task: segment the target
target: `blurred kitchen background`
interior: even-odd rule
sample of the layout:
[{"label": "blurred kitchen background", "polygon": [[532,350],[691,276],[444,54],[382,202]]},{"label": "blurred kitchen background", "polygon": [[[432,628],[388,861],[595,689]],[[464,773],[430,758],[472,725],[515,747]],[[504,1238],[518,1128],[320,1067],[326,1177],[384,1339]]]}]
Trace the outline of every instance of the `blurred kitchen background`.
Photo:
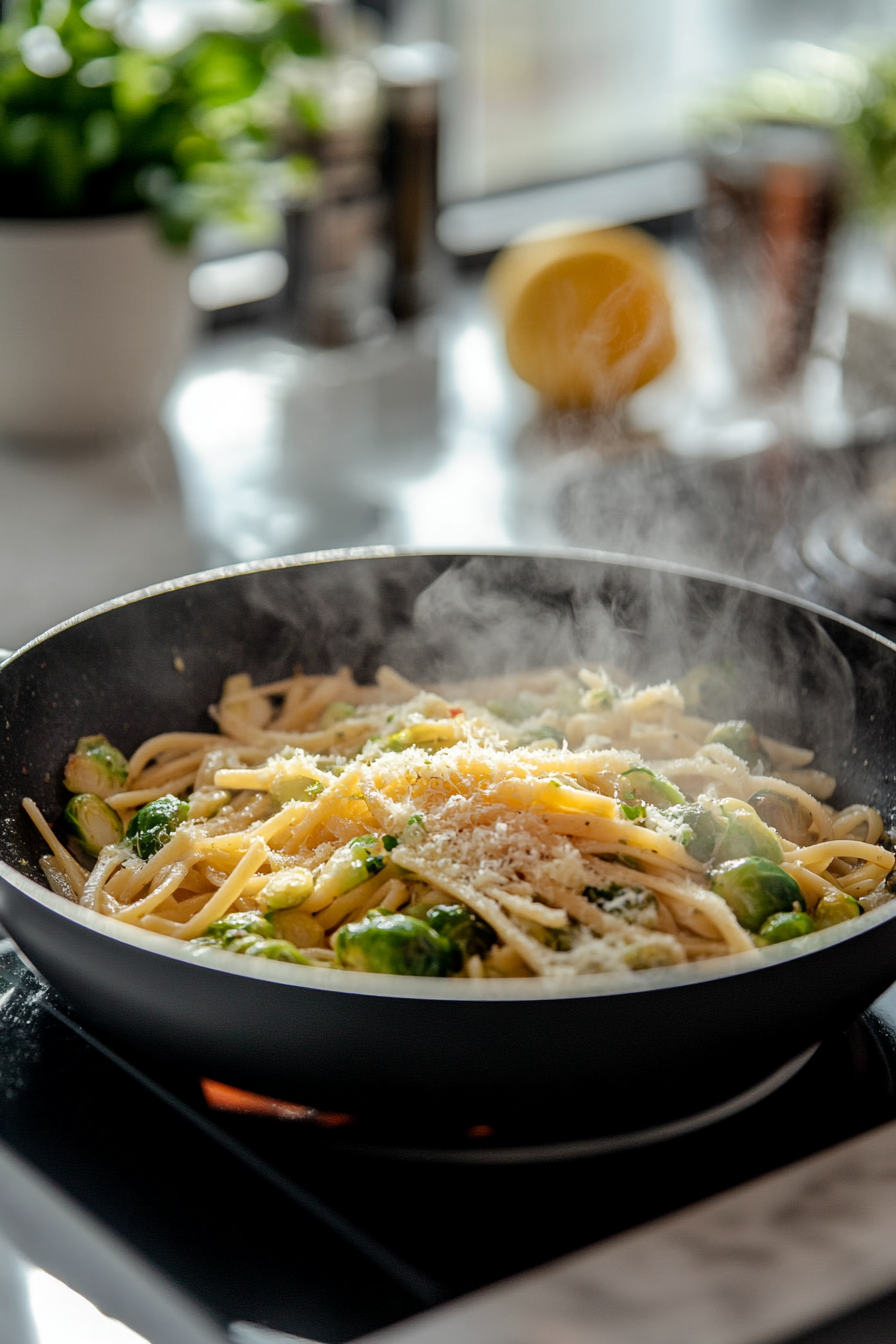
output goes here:
[{"label": "blurred kitchen background", "polygon": [[[398,0],[87,0],[5,0],[0,66],[0,643],[13,648],[70,614],[125,591],[211,565],[348,545],[593,547],[661,557],[758,578],[892,630],[896,613],[896,0]],[[543,362],[519,289],[503,301],[489,268],[500,252],[530,230],[560,234],[588,271],[597,227],[635,225],[653,238],[657,300],[669,310],[675,358],[588,396],[554,393],[508,354],[508,337]],[[562,321],[548,342],[562,374],[577,333]],[[536,245],[532,270],[538,284],[550,260]]]}]

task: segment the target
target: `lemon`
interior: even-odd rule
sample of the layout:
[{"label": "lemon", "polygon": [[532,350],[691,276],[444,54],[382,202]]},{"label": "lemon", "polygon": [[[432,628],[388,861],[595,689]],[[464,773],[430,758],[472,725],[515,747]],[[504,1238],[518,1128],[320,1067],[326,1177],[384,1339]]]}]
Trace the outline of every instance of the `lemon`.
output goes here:
[{"label": "lemon", "polygon": [[635,228],[611,228],[529,237],[509,246],[494,262],[487,277],[491,295],[504,321],[508,356],[514,371],[556,407],[610,407],[656,377],[673,361],[676,351],[671,308],[665,285],[665,260],[662,246]]}]

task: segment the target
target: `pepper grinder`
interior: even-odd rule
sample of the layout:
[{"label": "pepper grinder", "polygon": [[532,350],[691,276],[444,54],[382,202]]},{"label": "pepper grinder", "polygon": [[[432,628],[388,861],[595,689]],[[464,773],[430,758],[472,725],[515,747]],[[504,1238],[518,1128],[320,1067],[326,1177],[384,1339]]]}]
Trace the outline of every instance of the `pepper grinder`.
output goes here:
[{"label": "pepper grinder", "polygon": [[453,52],[444,44],[433,40],[402,44],[384,44],[370,52],[370,60],[379,77],[383,92],[384,110],[381,170],[387,201],[385,237],[391,264],[389,307],[398,321],[415,317],[436,299],[445,262],[436,237],[440,85],[453,66]]}]

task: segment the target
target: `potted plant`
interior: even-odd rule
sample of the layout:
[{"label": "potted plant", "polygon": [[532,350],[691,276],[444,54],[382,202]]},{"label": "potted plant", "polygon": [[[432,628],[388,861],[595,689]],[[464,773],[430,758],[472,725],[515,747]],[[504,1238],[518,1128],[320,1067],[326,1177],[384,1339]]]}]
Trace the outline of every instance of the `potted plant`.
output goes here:
[{"label": "potted plant", "polygon": [[191,263],[189,246],[200,224],[224,221],[262,229],[282,198],[302,189],[308,167],[298,159],[275,159],[274,117],[283,112],[270,95],[281,60],[319,52],[320,40],[301,0],[234,0],[221,10],[229,25],[198,32],[189,25],[189,9],[151,10],[131,0],[11,0],[0,27],[0,438],[58,441],[125,439],[151,423],[184,348],[192,323],[187,285]]}]

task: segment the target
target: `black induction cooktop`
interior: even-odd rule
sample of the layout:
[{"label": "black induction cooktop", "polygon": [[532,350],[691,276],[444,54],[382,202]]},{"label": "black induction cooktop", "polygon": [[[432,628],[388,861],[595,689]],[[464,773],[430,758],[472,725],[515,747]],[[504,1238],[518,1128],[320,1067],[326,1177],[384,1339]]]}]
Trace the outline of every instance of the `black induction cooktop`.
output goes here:
[{"label": "black induction cooktop", "polygon": [[686,1131],[589,1141],[586,1116],[531,1123],[525,1114],[497,1129],[483,1116],[465,1128],[422,1130],[410,1115],[402,1128],[375,1115],[335,1116],[308,1106],[282,1105],[235,1091],[223,1080],[200,1080],[122,1052],[83,1027],[62,1000],[31,974],[8,944],[0,948],[0,1140],[197,1301],[225,1333],[234,1321],[252,1322],[311,1340],[344,1342],[769,1172],[896,1117],[896,1007],[884,1000],[752,1097],[740,1099],[734,1114],[698,1117]]}]

